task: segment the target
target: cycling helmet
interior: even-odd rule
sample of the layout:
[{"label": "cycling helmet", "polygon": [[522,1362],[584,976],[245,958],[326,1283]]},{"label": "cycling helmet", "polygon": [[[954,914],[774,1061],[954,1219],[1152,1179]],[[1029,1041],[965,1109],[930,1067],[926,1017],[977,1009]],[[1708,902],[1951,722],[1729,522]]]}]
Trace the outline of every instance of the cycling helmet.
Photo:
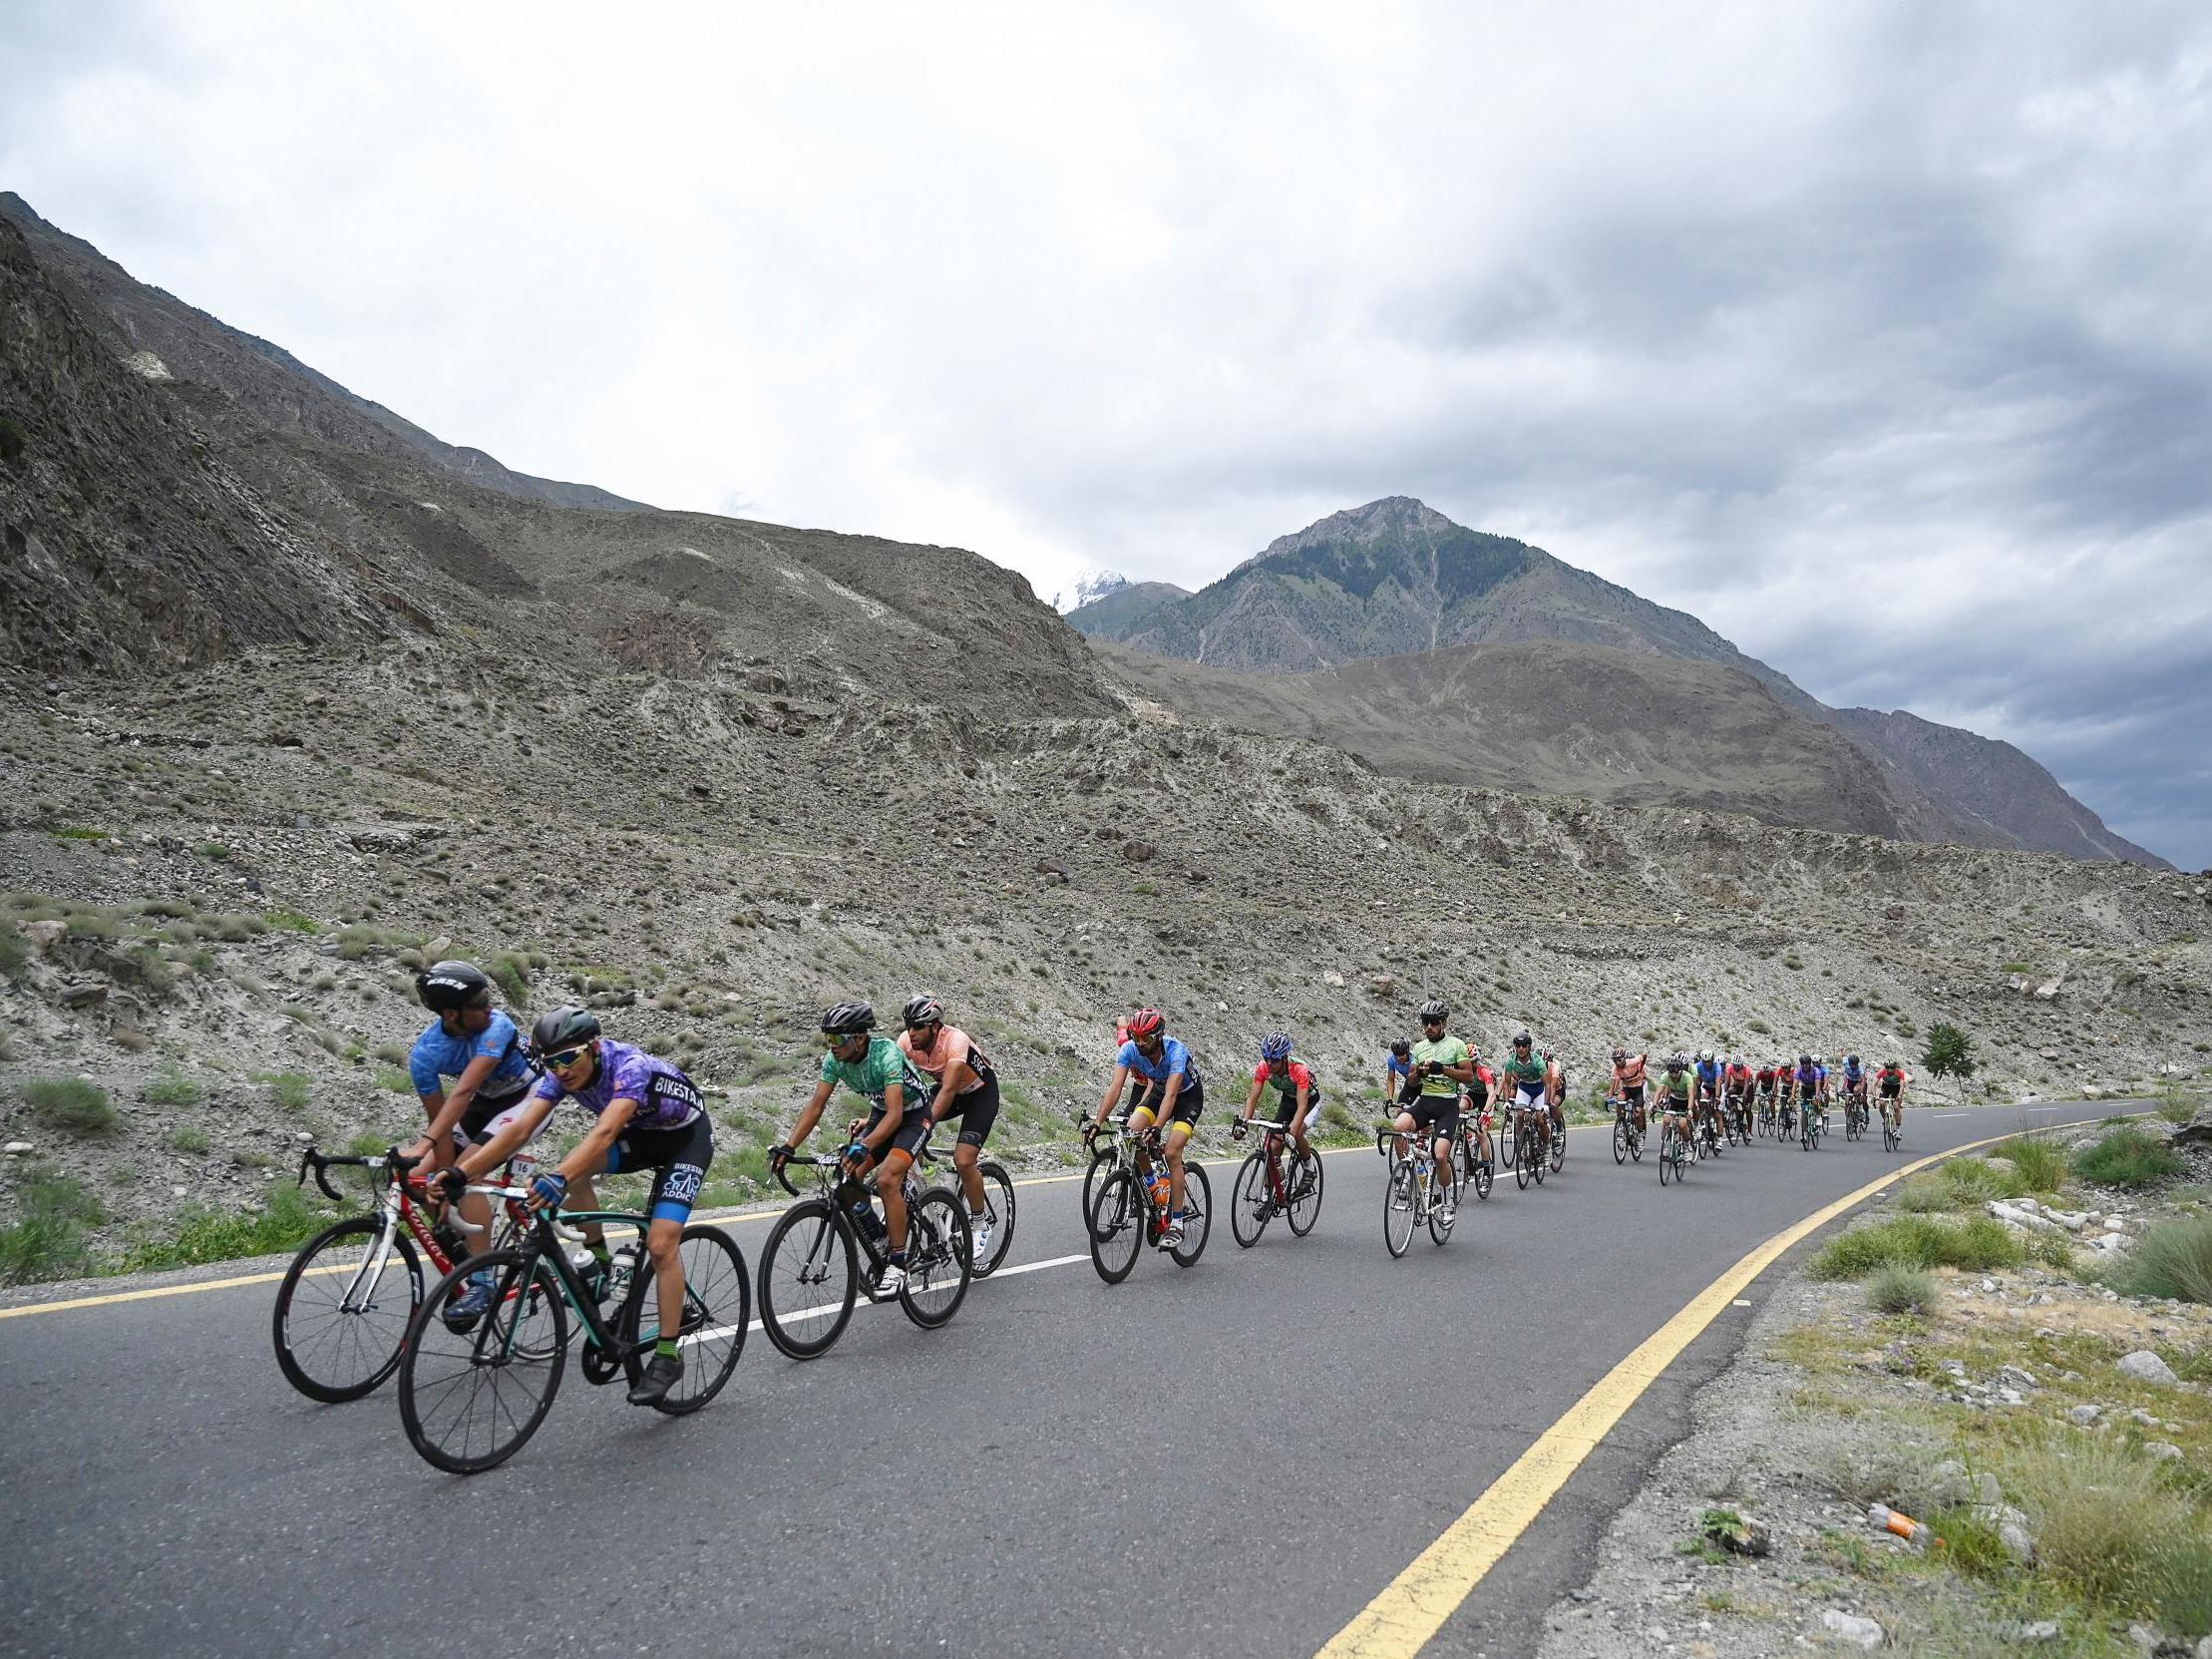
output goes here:
[{"label": "cycling helmet", "polygon": [[1845,1065],[1856,1068],[1862,1063],[1859,1055],[1854,1052],[1845,1056]]},{"label": "cycling helmet", "polygon": [[1613,1052],[1612,1056],[1614,1063],[1619,1064],[1624,1063],[1628,1057],[1627,1050],[1618,1046]]},{"label": "cycling helmet", "polygon": [[1809,1066],[1814,1063],[1813,1058],[1809,1053],[1801,1053],[1798,1059],[1799,1066]]},{"label": "cycling helmet", "polygon": [[872,1005],[865,1003],[839,1003],[824,1013],[821,1020],[821,1029],[824,1033],[847,1037],[866,1034],[877,1024]]},{"label": "cycling helmet", "polygon": [[1449,1006],[1442,1001],[1433,999],[1423,1003],[1417,1013],[1422,1024],[1439,1023],[1448,1020],[1450,1016]]},{"label": "cycling helmet", "polygon": [[1140,1009],[1130,1017],[1127,1026],[1128,1035],[1131,1039],[1138,1039],[1161,1034],[1164,1030],[1164,1018],[1157,1009],[1147,1007]]},{"label": "cycling helmet", "polygon": [[1276,1032],[1265,1036],[1260,1042],[1259,1053],[1263,1061],[1272,1062],[1289,1059],[1292,1048],[1291,1039],[1288,1033]]},{"label": "cycling helmet", "polygon": [[1669,1056],[1667,1063],[1667,1069],[1675,1071],[1685,1069],[1688,1063],[1687,1055],[1677,1051]]},{"label": "cycling helmet", "polygon": [[418,996],[425,1007],[438,1012],[457,1011],[489,1005],[492,995],[490,978],[472,964],[459,960],[444,960],[436,963],[417,975],[415,983]]},{"label": "cycling helmet", "polygon": [[943,1014],[941,1003],[925,994],[912,998],[902,1009],[902,1020],[905,1027],[910,1030],[925,1025],[942,1022]]},{"label": "cycling helmet", "polygon": [[1516,1035],[1512,1040],[1512,1045],[1517,1047],[1527,1045],[1533,1045],[1533,1039],[1530,1034],[1525,1031]]},{"label": "cycling helmet", "polygon": [[601,1025],[596,1015],[584,1008],[572,1005],[557,1008],[539,1018],[532,1030],[531,1048],[535,1055],[542,1056],[574,1047],[601,1036]]},{"label": "cycling helmet", "polygon": [[1389,1046],[1389,1052],[1393,1055],[1401,1058],[1408,1057],[1410,1050],[1410,1042],[1406,1039],[1401,1038],[1392,1040]]}]

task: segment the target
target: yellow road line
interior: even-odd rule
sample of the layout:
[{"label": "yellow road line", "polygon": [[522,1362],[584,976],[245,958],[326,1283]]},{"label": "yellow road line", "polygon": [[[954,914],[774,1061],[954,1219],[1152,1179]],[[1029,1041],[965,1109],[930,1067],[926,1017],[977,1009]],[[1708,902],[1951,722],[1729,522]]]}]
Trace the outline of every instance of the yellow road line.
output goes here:
[{"label": "yellow road line", "polygon": [[1321,1648],[1315,1659],[1411,1659],[1447,1620],[1638,1399],[1737,1295],[1794,1244],[1891,1184],[1935,1163],[2018,1136],[2015,1130],[1940,1151],[1900,1166],[1767,1239],[1691,1300],[1575,1403],[1427,1548]]}]

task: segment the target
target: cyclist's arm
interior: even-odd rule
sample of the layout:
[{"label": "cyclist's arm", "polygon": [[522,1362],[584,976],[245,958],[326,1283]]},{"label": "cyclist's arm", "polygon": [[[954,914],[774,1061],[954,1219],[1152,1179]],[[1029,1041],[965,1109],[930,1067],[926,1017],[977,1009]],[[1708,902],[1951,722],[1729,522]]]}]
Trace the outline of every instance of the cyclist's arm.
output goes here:
[{"label": "cyclist's arm", "polygon": [[1249,1122],[1256,1116],[1257,1107],[1265,1085],[1262,1077],[1256,1075],[1251,1083],[1244,1106],[1243,1118]]},{"label": "cyclist's arm", "polygon": [[481,1054],[470,1058],[450,1092],[439,1090],[425,1092],[420,1096],[431,1119],[419,1144],[434,1152],[460,1122],[477,1093],[496,1067],[500,1055]]},{"label": "cyclist's arm", "polygon": [[529,1105],[503,1126],[483,1145],[467,1149],[456,1161],[456,1168],[473,1181],[503,1163],[530,1140],[549,1117],[557,1101],[550,1097],[534,1094]]},{"label": "cyclist's arm", "polygon": [[1094,1118],[1094,1122],[1102,1125],[1108,1114],[1121,1097],[1129,1078],[1130,1068],[1126,1065],[1117,1062],[1109,1084]]},{"label": "cyclist's arm", "polygon": [[954,1058],[947,1061],[937,1088],[931,1100],[931,1122],[941,1120],[943,1106],[955,1101],[962,1086],[974,1079],[973,1071],[964,1058]]},{"label": "cyclist's arm", "polygon": [[1455,1064],[1438,1061],[1430,1062],[1431,1069],[1441,1071],[1446,1075],[1463,1084],[1471,1084],[1475,1075],[1473,1059],[1469,1059]]},{"label": "cyclist's arm", "polygon": [[794,1125],[787,1143],[795,1149],[804,1144],[816,1126],[822,1113],[835,1090],[835,1082],[829,1079],[820,1079]]},{"label": "cyclist's arm", "polygon": [[606,1154],[629,1122],[639,1103],[635,1098],[623,1096],[613,1099],[595,1120],[582,1139],[556,1166],[556,1173],[567,1179],[594,1172],[603,1166]]}]

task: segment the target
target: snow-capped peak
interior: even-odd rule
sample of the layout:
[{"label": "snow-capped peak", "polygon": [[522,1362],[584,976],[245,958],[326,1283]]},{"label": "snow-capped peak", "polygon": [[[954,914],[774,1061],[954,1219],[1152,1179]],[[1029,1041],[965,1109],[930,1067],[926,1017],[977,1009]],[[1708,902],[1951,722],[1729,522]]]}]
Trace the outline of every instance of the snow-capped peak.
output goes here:
[{"label": "snow-capped peak", "polygon": [[1052,598],[1050,603],[1058,614],[1064,615],[1130,586],[1128,579],[1116,573],[1093,569],[1079,573],[1068,581]]}]

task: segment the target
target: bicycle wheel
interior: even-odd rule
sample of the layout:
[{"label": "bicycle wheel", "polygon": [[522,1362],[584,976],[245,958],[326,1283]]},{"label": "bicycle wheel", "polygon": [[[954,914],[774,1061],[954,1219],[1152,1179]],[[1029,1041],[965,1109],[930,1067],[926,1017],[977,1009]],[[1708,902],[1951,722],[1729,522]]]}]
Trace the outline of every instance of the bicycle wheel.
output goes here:
[{"label": "bicycle wheel", "polygon": [[1264,1150],[1255,1149],[1241,1164],[1233,1184],[1232,1211],[1231,1215],[1233,1235],[1240,1248],[1251,1248],[1264,1232],[1269,1216],[1269,1191]]},{"label": "bicycle wheel", "polygon": [[763,1329],[777,1350],[796,1361],[820,1357],[837,1341],[852,1316],[858,1294],[859,1271],[853,1234],[828,1201],[815,1196],[795,1203],[774,1224],[763,1248],[759,1272],[759,1300]]},{"label": "bicycle wheel", "polygon": [[1493,1189],[1495,1178],[1495,1164],[1490,1154],[1487,1132],[1478,1131],[1476,1149],[1473,1154],[1467,1181],[1473,1186],[1479,1200],[1486,1200]]},{"label": "bicycle wheel", "polygon": [[279,1287],[272,1318],[272,1337],[280,1371],[297,1392],[326,1404],[362,1398],[380,1386],[397,1369],[408,1324],[422,1299],[424,1274],[405,1230],[391,1224],[393,1248],[378,1262],[379,1242],[387,1222],[381,1213],[343,1219],[312,1238],[293,1259]]},{"label": "bicycle wheel", "polygon": [[1613,1131],[1612,1142],[1613,1154],[1618,1166],[1627,1162],[1630,1127],[1625,1117],[1616,1120]]},{"label": "bicycle wheel", "polygon": [[1083,1198],[1083,1213],[1087,1220],[1094,1206],[1098,1187],[1105,1173],[1117,1163],[1116,1154],[1109,1144],[1094,1151],[1084,1177]]},{"label": "bicycle wheel", "polygon": [[1541,1129],[1527,1137],[1530,1142],[1530,1158],[1534,1180],[1538,1185],[1542,1185],[1546,1179],[1549,1162],[1548,1136]]},{"label": "bicycle wheel", "polygon": [[1015,1225],[1017,1199],[1012,1179],[1005,1167],[994,1159],[980,1160],[977,1167],[983,1182],[985,1199],[984,1215],[990,1230],[990,1241],[982,1260],[973,1263],[972,1278],[986,1278],[1002,1264],[1008,1252]]},{"label": "bicycle wheel", "polygon": [[1286,1218],[1293,1236],[1303,1237],[1310,1233],[1317,1220],[1322,1201],[1325,1167],[1318,1153],[1309,1149],[1304,1158],[1291,1166],[1287,1176],[1290,1187],[1290,1200]]},{"label": "bicycle wheel", "polygon": [[1171,1255],[1180,1267],[1193,1266],[1203,1253],[1210,1231],[1211,1193],[1210,1180],[1202,1164],[1191,1158],[1185,1162],[1185,1208],[1183,1241],[1171,1249]]},{"label": "bicycle wheel", "polygon": [[[1456,1193],[1438,1190],[1432,1192],[1427,1217],[1427,1226],[1433,1244],[1440,1247],[1449,1241],[1456,1213]],[[1438,1172],[1444,1180],[1451,1180],[1449,1170]],[[1446,1197],[1451,1199],[1452,1209],[1447,1214]]]},{"label": "bicycle wheel", "polygon": [[1101,1182],[1089,1220],[1090,1250],[1095,1269],[1107,1284],[1116,1284],[1128,1277],[1143,1243],[1148,1202],[1131,1169],[1116,1169]]},{"label": "bicycle wheel", "polygon": [[[725,1386],[741,1355],[751,1317],[752,1281],[736,1241],[717,1227],[694,1222],[684,1227],[677,1250],[683,1285],[683,1310],[677,1342],[685,1367],[683,1376],[653,1408],[667,1415],[685,1415],[703,1408]],[[613,1330],[628,1354],[623,1364],[633,1385],[643,1373],[642,1345],[656,1341],[660,1334],[660,1312],[650,1256],[641,1258]]]},{"label": "bicycle wheel", "polygon": [[1670,1125],[1662,1125],[1659,1135],[1657,1161],[1659,1179],[1662,1188],[1675,1179],[1674,1146],[1678,1136]]},{"label": "bicycle wheel", "polygon": [[1516,1130],[1513,1137],[1513,1153],[1511,1161],[1518,1189],[1525,1190],[1535,1177],[1535,1149],[1528,1134]]},{"label": "bicycle wheel", "polygon": [[1550,1163],[1552,1172],[1557,1173],[1562,1171],[1566,1154],[1567,1136],[1566,1124],[1562,1123],[1554,1126],[1552,1133]]},{"label": "bicycle wheel", "polygon": [[1410,1162],[1401,1162],[1392,1174],[1386,1187],[1384,1213],[1385,1243],[1390,1255],[1398,1259],[1405,1254],[1419,1217],[1420,1193],[1417,1177]]},{"label": "bicycle wheel", "polygon": [[949,1321],[963,1300],[972,1277],[971,1244],[964,1206],[941,1188],[924,1191],[909,1212],[907,1278],[900,1294],[900,1305],[915,1324],[924,1329],[936,1329]]},{"label": "bicycle wheel", "polygon": [[[398,1373],[402,1424],[417,1452],[433,1465],[452,1473],[473,1473],[496,1466],[518,1452],[538,1430],[558,1390],[565,1359],[568,1310],[553,1268],[532,1249],[495,1251],[458,1264],[432,1288],[410,1323]],[[472,1275],[482,1272],[493,1274],[494,1293],[489,1311],[466,1333],[450,1329],[440,1312]]]}]

